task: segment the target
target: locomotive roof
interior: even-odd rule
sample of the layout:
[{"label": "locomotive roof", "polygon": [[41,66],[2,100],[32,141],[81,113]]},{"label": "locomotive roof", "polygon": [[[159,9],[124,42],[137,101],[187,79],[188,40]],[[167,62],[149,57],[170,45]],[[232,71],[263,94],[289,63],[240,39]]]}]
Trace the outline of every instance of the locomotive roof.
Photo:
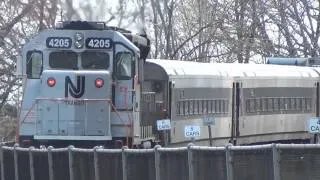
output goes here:
[{"label": "locomotive roof", "polygon": [[226,63],[205,63],[185,61],[174,60],[152,59],[148,59],[147,62],[153,63],[158,65],[164,69],[169,76],[190,75],[216,76],[225,77],[319,77],[319,74],[312,69],[313,68],[305,67],[291,66],[263,64],[248,64]]}]

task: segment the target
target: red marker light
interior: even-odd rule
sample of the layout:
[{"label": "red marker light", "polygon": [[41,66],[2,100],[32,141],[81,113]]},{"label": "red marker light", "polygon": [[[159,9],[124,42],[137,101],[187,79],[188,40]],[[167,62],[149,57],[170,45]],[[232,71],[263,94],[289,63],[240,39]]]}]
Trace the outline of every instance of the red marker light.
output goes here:
[{"label": "red marker light", "polygon": [[95,81],[95,85],[97,88],[101,88],[104,84],[104,80],[100,78],[97,78]]},{"label": "red marker light", "polygon": [[48,78],[47,83],[49,87],[51,87],[55,86],[56,82],[57,81],[53,78]]}]

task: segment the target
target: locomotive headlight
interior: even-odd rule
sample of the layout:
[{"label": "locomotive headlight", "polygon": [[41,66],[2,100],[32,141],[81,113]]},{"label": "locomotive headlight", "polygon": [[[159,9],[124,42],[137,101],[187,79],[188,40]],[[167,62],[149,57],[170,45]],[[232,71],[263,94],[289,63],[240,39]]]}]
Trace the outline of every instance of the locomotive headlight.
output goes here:
[{"label": "locomotive headlight", "polygon": [[84,40],[84,35],[83,34],[78,32],[79,33],[75,33],[74,38],[74,40],[75,44],[74,42],[75,48],[82,48],[84,43],[83,44]]},{"label": "locomotive headlight", "polygon": [[56,82],[57,81],[53,78],[51,77],[47,79],[47,83],[49,87],[51,87],[55,86]]},{"label": "locomotive headlight", "polygon": [[104,84],[104,80],[100,78],[97,78],[95,81],[95,85],[97,88],[101,88]]}]

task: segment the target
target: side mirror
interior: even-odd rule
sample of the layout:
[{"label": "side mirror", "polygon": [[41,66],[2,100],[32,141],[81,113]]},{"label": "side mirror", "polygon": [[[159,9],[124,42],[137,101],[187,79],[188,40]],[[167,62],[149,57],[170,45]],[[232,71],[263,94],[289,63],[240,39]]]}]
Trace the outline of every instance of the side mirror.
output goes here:
[{"label": "side mirror", "polygon": [[17,57],[16,64],[16,68],[15,66],[16,69],[16,73],[14,74],[18,77],[24,76],[23,75],[23,71],[22,58],[19,54]]}]

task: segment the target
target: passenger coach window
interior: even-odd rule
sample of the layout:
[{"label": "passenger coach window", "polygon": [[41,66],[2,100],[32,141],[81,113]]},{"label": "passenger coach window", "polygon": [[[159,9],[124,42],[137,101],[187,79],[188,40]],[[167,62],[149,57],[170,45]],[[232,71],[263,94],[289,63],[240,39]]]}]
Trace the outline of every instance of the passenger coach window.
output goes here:
[{"label": "passenger coach window", "polygon": [[76,69],[78,68],[77,63],[77,58],[78,60],[77,53],[76,53],[72,51],[59,51],[55,52],[51,52],[49,56],[49,64],[51,68],[62,69]]},{"label": "passenger coach window", "polygon": [[42,63],[43,55],[41,51],[31,51],[27,52],[27,59],[26,57],[27,63],[26,62],[27,66],[26,74],[27,72],[27,78],[36,79],[40,78],[41,73],[42,69]]},{"label": "passenger coach window", "polygon": [[124,80],[128,80],[132,78],[134,71],[133,73],[134,67],[134,58],[131,53],[127,52],[119,52],[121,53],[117,53],[116,58],[116,77],[119,79]]},{"label": "passenger coach window", "polygon": [[82,53],[81,54],[81,64],[83,69],[108,69],[110,62],[110,58],[108,53],[102,52],[87,51]]}]

